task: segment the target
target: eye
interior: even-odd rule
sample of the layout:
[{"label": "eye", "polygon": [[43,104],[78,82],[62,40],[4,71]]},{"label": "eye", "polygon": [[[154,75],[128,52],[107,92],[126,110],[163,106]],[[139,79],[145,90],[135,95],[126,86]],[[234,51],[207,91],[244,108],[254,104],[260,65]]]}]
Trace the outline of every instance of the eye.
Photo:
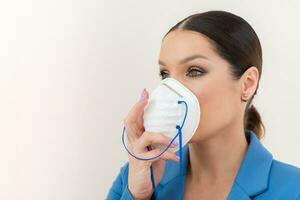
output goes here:
[{"label": "eye", "polygon": [[[191,67],[190,67],[187,71],[186,75],[193,78],[200,76],[202,76],[205,72],[206,74],[206,71],[199,67],[193,66]],[[160,70],[159,75],[160,76],[162,80],[168,77],[170,75],[164,70]]]},{"label": "eye", "polygon": [[198,67],[193,67],[189,68],[189,69],[187,73],[188,76],[193,77],[197,77],[202,75],[206,72],[205,71]]},{"label": "eye", "polygon": [[163,70],[162,69],[159,73],[159,77],[160,76],[162,80],[168,77],[165,76],[169,75]]}]

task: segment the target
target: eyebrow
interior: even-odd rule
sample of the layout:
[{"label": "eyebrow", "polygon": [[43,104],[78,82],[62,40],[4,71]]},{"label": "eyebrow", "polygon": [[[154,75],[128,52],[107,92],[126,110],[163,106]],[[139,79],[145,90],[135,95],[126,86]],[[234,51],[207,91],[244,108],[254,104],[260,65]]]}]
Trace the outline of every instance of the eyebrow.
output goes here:
[{"label": "eyebrow", "polygon": [[[195,54],[197,55],[193,55],[185,58],[180,61],[179,64],[181,64],[185,63],[189,61],[197,58],[208,59],[207,57],[199,54]],[[166,64],[162,61],[160,59],[158,63],[161,65],[166,66]]]}]

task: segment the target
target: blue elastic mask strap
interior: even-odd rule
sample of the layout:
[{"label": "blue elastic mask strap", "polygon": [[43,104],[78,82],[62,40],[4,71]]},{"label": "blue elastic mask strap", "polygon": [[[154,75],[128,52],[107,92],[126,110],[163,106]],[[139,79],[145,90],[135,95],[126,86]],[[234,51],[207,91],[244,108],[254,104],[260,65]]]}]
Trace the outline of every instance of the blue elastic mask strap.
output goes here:
[{"label": "blue elastic mask strap", "polygon": [[180,103],[184,103],[186,108],[186,110],[185,114],[184,119],[181,126],[177,125],[176,128],[177,130],[178,128],[179,138],[179,144],[180,150],[179,148],[180,165],[180,182],[179,182],[181,187],[183,188],[179,189],[180,193],[179,195],[181,200],[182,198],[183,200],[184,182],[184,170],[185,170],[183,165],[183,161],[182,142],[182,129],[184,125],[188,111],[188,106],[186,102],[184,101],[178,101],[179,105]]},{"label": "blue elastic mask strap", "polygon": [[[184,103],[185,105],[186,110],[184,118],[181,126],[177,125],[176,124],[176,128],[178,131],[177,133],[171,141],[169,145],[158,155],[153,157],[147,158],[143,158],[136,156],[129,151],[125,143],[125,125],[123,128],[122,139],[122,143],[127,152],[133,157],[139,160],[144,160],[144,161],[148,160],[152,160],[156,158],[161,156],[164,152],[168,150],[178,135],[179,137],[179,147],[180,167],[180,185],[183,186],[184,179],[183,181],[184,174],[184,170],[182,160],[183,157],[182,152],[182,129],[184,125],[188,111],[188,106],[186,102],[182,100],[177,102],[179,103],[178,104]],[[154,175],[154,171],[152,165],[150,167],[151,175],[151,179],[153,190],[153,194],[151,198],[151,200],[152,200],[156,199],[156,189]],[[148,150],[151,150],[151,147],[147,147]],[[183,195],[182,190],[180,190],[181,192],[181,196]]]}]

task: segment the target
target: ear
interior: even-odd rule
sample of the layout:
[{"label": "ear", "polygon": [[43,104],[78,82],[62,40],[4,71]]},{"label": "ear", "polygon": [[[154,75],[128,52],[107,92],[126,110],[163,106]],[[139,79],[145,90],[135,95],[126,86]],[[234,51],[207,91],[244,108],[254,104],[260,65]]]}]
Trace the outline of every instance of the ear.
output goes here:
[{"label": "ear", "polygon": [[241,99],[246,102],[253,96],[256,90],[258,84],[259,78],[259,73],[258,69],[254,66],[252,66],[246,70],[242,76],[240,80],[241,80]]}]

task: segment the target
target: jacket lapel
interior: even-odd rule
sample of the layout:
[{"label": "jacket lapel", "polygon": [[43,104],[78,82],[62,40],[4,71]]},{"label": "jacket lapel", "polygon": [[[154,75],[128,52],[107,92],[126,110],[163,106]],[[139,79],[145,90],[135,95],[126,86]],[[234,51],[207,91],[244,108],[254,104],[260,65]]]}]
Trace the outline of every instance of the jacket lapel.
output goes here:
[{"label": "jacket lapel", "polygon": [[[268,185],[268,180],[273,158],[272,154],[262,145],[256,136],[254,132],[247,130],[246,132],[246,136],[248,143],[248,148],[238,172],[229,194],[227,200],[250,200],[255,196],[262,193],[267,189]],[[186,170],[188,165],[189,159],[189,149],[187,144],[183,148],[183,158],[182,160],[184,169],[183,180],[183,185],[180,185],[180,175],[179,164],[168,160],[166,163],[165,171],[162,179],[157,187],[157,199],[180,199],[184,198],[178,194],[183,194],[184,189],[185,181]]]},{"label": "jacket lapel", "polygon": [[235,182],[230,193],[228,197],[227,196],[227,200],[251,200],[251,199],[247,193],[247,192],[244,191],[243,188],[242,188],[236,183]]},{"label": "jacket lapel", "polygon": [[[183,176],[184,177],[181,177],[179,163],[175,163],[174,161],[167,160],[166,163],[165,171],[161,181],[160,182],[157,187],[157,198],[155,198],[161,200],[168,199],[177,200],[181,200],[183,199],[182,195],[184,190],[186,171],[189,160],[189,150],[188,145],[185,145],[182,149],[182,162],[184,171]],[[182,178],[183,184],[180,182],[180,178]],[[175,153],[179,156],[179,151]]]},{"label": "jacket lapel", "polygon": [[252,199],[253,197],[262,193],[268,188],[268,181],[273,158],[272,154],[262,145],[258,139],[253,131],[247,130],[246,135],[247,140],[249,145],[246,153],[237,175],[233,184],[232,189],[228,197],[228,200],[248,199]]}]

